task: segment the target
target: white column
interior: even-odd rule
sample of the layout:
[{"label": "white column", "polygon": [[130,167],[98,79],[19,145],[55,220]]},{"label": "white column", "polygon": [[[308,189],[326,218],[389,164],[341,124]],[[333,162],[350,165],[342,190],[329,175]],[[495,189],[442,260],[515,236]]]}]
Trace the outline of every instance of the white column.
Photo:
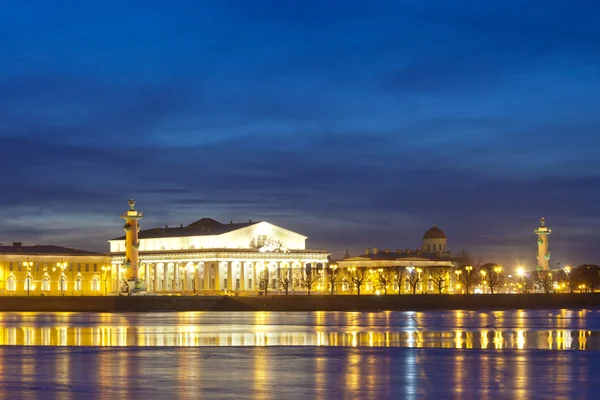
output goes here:
[{"label": "white column", "polygon": [[174,273],[173,286],[173,290],[176,291],[180,290],[179,279],[179,270],[180,266],[179,263],[174,263]]},{"label": "white column", "polygon": [[169,267],[169,263],[164,263],[163,276],[163,291],[167,291],[169,290],[169,286],[168,282],[169,278],[168,267]]},{"label": "white column", "polygon": [[159,288],[159,274],[158,265],[156,262],[154,265],[154,286],[153,290],[154,292],[158,292]]},{"label": "white column", "polygon": [[215,263],[217,264],[213,264],[213,268],[215,268],[214,273],[215,285],[213,289],[213,290],[217,290],[219,291],[221,290],[221,286],[220,277],[221,276],[220,272],[221,264],[220,262]]},{"label": "white column", "polygon": [[229,261],[225,264],[227,264],[227,288],[225,288],[229,291],[232,291],[233,289],[233,282],[234,278],[232,272],[232,261]]},{"label": "white column", "polygon": [[210,264],[206,263],[203,263],[204,267],[203,266],[204,281],[203,290],[206,291],[210,290]]},{"label": "white column", "polygon": [[245,262],[241,262],[240,265],[240,291],[245,291],[245,279],[246,281],[245,272]]},{"label": "white column", "polygon": [[145,263],[145,277],[146,291],[149,291],[150,285],[150,267],[149,263]]},{"label": "white column", "polygon": [[258,287],[258,281],[257,283],[258,274],[257,272],[258,264],[257,262],[253,262],[253,273],[252,290],[256,291]]}]

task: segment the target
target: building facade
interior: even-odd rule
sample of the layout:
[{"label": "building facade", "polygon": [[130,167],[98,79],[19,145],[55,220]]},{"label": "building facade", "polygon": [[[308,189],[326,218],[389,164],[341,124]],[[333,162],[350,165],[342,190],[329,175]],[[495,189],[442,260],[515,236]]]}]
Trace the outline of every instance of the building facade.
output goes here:
[{"label": "building facade", "polygon": [[108,281],[110,269],[110,258],[102,254],[53,245],[45,245],[23,246],[22,243],[15,242],[10,246],[0,246],[0,294],[5,295],[25,296],[56,295],[102,295],[108,293]]},{"label": "building facade", "polygon": [[[224,224],[209,218],[204,218],[186,226],[157,228],[139,231],[138,242],[139,277],[145,281],[147,293],[219,294],[224,291],[242,293],[246,292],[256,294],[261,288],[261,283],[268,285],[269,290],[279,290],[281,274],[296,275],[297,271],[322,274],[328,263],[329,253],[323,250],[306,250],[306,236],[287,230],[264,221],[254,222]],[[111,290],[115,292],[122,283],[127,264],[125,236],[109,240],[112,269],[111,274]]]},{"label": "building facade", "polygon": [[394,250],[388,249],[366,248],[364,254],[356,256],[347,256],[337,262],[337,267],[340,274],[340,293],[356,293],[356,279],[352,279],[358,269],[363,270],[365,276],[361,292],[367,294],[380,293],[384,292],[389,293],[453,293],[455,288],[452,284],[455,279],[452,273],[455,265],[450,253],[447,249],[447,239],[445,233],[439,228],[435,226],[425,232],[420,250],[398,249]]}]

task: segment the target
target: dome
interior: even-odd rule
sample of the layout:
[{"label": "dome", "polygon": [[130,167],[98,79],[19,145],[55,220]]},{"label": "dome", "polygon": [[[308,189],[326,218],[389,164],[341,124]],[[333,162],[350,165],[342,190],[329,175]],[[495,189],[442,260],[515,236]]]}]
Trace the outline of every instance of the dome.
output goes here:
[{"label": "dome", "polygon": [[423,239],[446,239],[446,236],[443,230],[442,230],[436,226],[433,226],[433,227],[426,231],[423,237]]}]

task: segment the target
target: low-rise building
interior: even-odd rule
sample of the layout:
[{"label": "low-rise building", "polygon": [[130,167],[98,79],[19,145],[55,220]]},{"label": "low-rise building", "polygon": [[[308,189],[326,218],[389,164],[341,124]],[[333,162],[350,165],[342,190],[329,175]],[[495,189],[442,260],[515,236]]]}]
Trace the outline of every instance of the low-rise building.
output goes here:
[{"label": "low-rise building", "polygon": [[32,296],[49,295],[104,295],[107,291],[107,273],[110,269],[110,259],[104,254],[53,245],[40,245],[24,246],[21,242],[16,242],[11,245],[0,245],[0,295],[28,295]]},{"label": "low-rise building", "polygon": [[366,248],[364,254],[355,256],[346,255],[342,260],[337,261],[337,270],[340,275],[339,293],[356,293],[357,282],[361,280],[356,278],[356,270],[362,270],[364,277],[361,289],[362,293],[369,294],[386,292],[417,293],[446,293],[451,292],[451,283],[454,278],[451,273],[455,265],[450,253],[447,249],[447,239],[445,233],[435,225],[424,233],[421,249],[388,249]]}]

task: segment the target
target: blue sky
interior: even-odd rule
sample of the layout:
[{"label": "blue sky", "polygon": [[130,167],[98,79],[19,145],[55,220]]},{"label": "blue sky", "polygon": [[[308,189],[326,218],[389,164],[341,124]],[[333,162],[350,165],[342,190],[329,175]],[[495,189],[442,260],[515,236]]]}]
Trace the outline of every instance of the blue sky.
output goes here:
[{"label": "blue sky", "polygon": [[121,234],[118,214],[126,208],[127,198],[135,197],[146,216],[143,227],[187,224],[206,215],[224,221],[266,220],[308,235],[310,247],[330,249],[336,255],[363,252],[365,247],[418,248],[423,232],[435,223],[447,232],[451,251],[465,249],[487,261],[535,263],[535,228],[542,215],[554,231],[550,239],[554,263],[600,263],[595,237],[600,221],[600,165],[597,153],[600,143],[600,6],[594,1],[320,1],[105,1],[101,2],[21,0],[4,2],[0,20],[0,164],[3,173],[0,242],[53,243],[106,251],[106,239]]}]

